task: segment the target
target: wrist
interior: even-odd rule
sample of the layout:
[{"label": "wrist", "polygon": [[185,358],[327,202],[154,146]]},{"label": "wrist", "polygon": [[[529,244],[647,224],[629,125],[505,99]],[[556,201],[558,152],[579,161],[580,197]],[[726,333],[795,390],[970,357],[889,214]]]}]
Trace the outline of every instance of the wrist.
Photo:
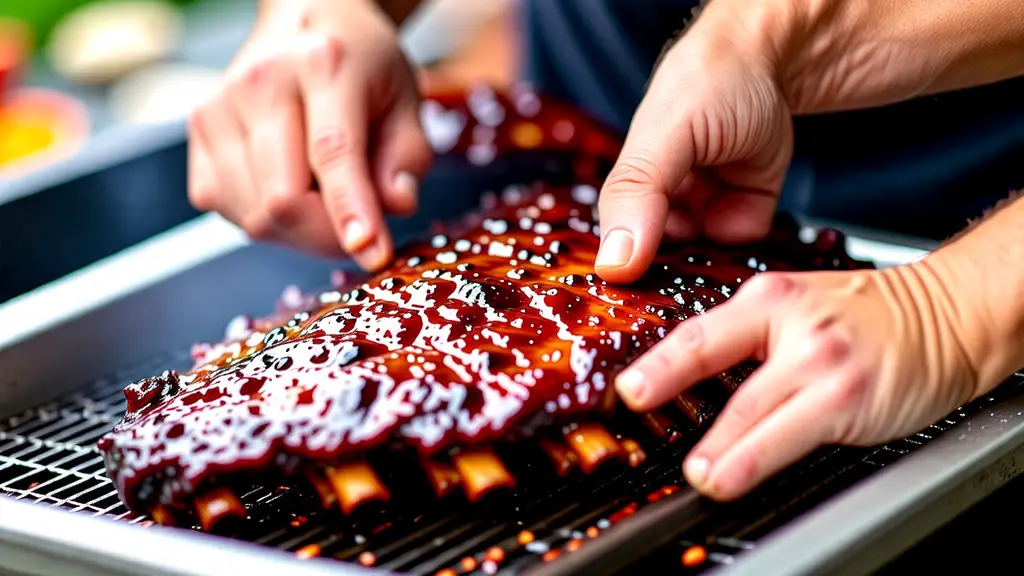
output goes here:
[{"label": "wrist", "polygon": [[997,247],[990,244],[968,241],[948,245],[926,257],[915,265],[928,280],[932,306],[944,312],[946,324],[962,348],[977,377],[978,394],[986,393],[1003,381],[1008,375],[1024,367],[1024,291],[1019,283],[1024,277],[1019,264],[1005,262]]},{"label": "wrist", "polygon": [[687,31],[687,35],[701,35],[712,42],[716,41],[727,44],[745,54],[751,63],[755,63],[774,76],[780,72],[786,55],[792,45],[798,42],[798,31],[801,26],[803,8],[802,4],[812,0],[795,0],[791,2],[782,2],[758,0],[703,0],[704,4],[691,29]]},{"label": "wrist", "polygon": [[851,103],[864,100],[864,94],[878,92],[870,85],[885,82],[878,77],[895,77],[892,70],[870,76],[868,71],[884,67],[874,62],[875,56],[862,47],[875,43],[864,30],[869,28],[869,3],[840,0],[711,0],[699,17],[700,21],[690,33],[705,35],[709,40],[727,43],[737,48],[772,77],[794,115],[851,107]]},{"label": "wrist", "polygon": [[1018,0],[987,0],[975,3],[946,0],[873,0],[869,2],[841,0],[780,0],[795,17],[782,46],[778,82],[794,114],[807,114],[879,106],[920,96],[994,82],[1024,73],[1024,60],[1019,56],[1024,48],[1024,5]]},{"label": "wrist", "polygon": [[798,18],[782,57],[778,81],[794,114],[810,114],[871,107],[908,99],[926,92],[944,65],[943,54],[927,41],[921,25],[906,22],[907,18],[916,18],[920,2],[851,2],[843,0],[799,0]]}]

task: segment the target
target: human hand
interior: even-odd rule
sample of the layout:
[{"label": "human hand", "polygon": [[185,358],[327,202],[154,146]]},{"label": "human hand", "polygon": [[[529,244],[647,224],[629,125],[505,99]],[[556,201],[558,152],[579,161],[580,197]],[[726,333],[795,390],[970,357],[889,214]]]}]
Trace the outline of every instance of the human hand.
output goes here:
[{"label": "human hand", "polygon": [[192,114],[189,125],[189,197],[196,209],[218,211],[254,238],[286,243],[332,257],[348,252],[365,270],[376,271],[390,262],[394,248],[382,214],[410,214],[417,206],[417,182],[429,167],[432,151],[419,123],[418,97],[414,77],[398,45],[395,28],[370,0],[300,0],[267,3],[256,30],[226,71],[224,85],[215,98]]},{"label": "human hand", "polygon": [[716,0],[706,3],[696,21],[664,55],[633,118],[623,150],[602,191],[599,204],[603,242],[595,266],[596,272],[611,283],[637,280],[649,264],[664,233],[684,239],[701,233],[722,244],[755,240],[766,234],[792,151],[791,116],[872,107],[962,87],[985,84],[1022,74],[1022,58],[1022,4],[1017,0],[987,0],[980,5],[922,0],[880,0],[872,3],[831,0]]},{"label": "human hand", "polygon": [[701,492],[717,500],[731,500],[743,495],[775,473],[824,445],[872,445],[915,433],[998,382],[998,377],[979,384],[979,353],[964,346],[973,339],[960,323],[967,315],[958,300],[951,298],[947,283],[925,262],[902,267],[850,272],[765,273],[753,276],[727,301],[678,325],[668,336],[618,376],[617,391],[629,407],[639,411],[652,410],[692,386],[751,358],[764,363],[739,387],[700,442],[689,453],[683,467],[687,481]]},{"label": "human hand", "polygon": [[710,2],[692,28],[664,55],[633,118],[623,149],[600,194],[599,207],[602,242],[594,269],[610,282],[629,282],[638,278],[651,262],[664,232],[680,240],[703,235],[723,244],[757,240],[769,233],[782,183],[792,155],[793,138],[790,112],[776,83],[772,45],[760,30],[749,30],[740,14],[716,9],[718,2]]}]

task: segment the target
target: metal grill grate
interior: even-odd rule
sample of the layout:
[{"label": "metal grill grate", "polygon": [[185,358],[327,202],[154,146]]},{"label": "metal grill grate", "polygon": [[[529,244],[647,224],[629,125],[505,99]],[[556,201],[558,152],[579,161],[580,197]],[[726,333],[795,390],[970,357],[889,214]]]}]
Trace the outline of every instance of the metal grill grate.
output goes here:
[{"label": "metal grill grate", "polygon": [[[678,492],[678,461],[684,446],[673,446],[652,455],[651,462],[639,475],[622,472],[555,485],[525,482],[514,498],[472,508],[445,503],[396,501],[391,511],[358,518],[354,524],[320,509],[315,494],[290,486],[256,487],[242,495],[251,519],[236,537],[296,553],[298,557],[322,556],[395,570],[431,574],[450,567],[457,573],[496,572],[499,562],[502,570],[513,570],[558,557],[564,549],[570,551],[618,519],[630,514],[650,502],[648,495]],[[131,382],[170,367],[186,368],[188,355],[164,356],[89,384],[64,399],[38,406],[0,424],[0,495],[148,526],[153,520],[130,513],[119,500],[105,472],[96,441],[124,416],[123,388]],[[379,470],[386,484],[402,470]],[[585,482],[585,498],[576,490]],[[394,513],[409,510],[405,517]]]},{"label": "metal grill grate", "polygon": [[121,371],[96,381],[63,399],[33,408],[0,424],[0,493],[17,499],[54,505],[77,512],[111,516],[133,522],[145,522],[145,518],[133,517],[119,500],[106,474],[96,442],[120,420],[124,413],[125,404],[122,391],[126,384],[159,368],[183,363],[185,356],[161,356],[134,368]]},{"label": "metal grill grate", "polygon": [[738,555],[756,547],[757,541],[800,514],[809,510],[829,497],[865,478],[879,469],[891,464],[953,428],[969,416],[982,411],[996,403],[1024,392],[1024,374],[1017,374],[993,393],[960,408],[918,433],[883,445],[869,448],[830,448],[819,452],[796,467],[782,474],[741,504],[725,509],[695,529],[687,530],[671,543],[651,554],[630,571],[639,573],[669,565],[683,566],[682,574],[701,574],[719,565],[733,563]]},{"label": "metal grill grate", "polygon": [[[679,462],[688,445],[684,443],[648,450],[649,460],[644,467],[552,484],[548,479],[526,480],[513,498],[470,507],[414,494],[397,495],[393,507],[348,520],[320,509],[316,496],[299,488],[259,486],[242,495],[251,517],[235,537],[295,553],[300,558],[320,556],[393,570],[423,574],[452,574],[512,572],[552,560],[595,539],[610,525],[674,493],[690,491],[680,484]],[[64,399],[40,406],[0,424],[0,495],[147,526],[153,524],[149,518],[134,516],[121,504],[103,468],[95,442],[121,418],[124,410],[123,387],[133,381],[171,367],[187,368],[188,355],[164,356],[87,385]],[[996,400],[991,396],[951,415],[923,433],[873,449],[824,449],[777,478],[739,505],[719,508],[703,517],[678,540],[650,557],[657,567],[689,558],[696,572],[731,561],[769,531],[943,432],[970,412]],[[403,469],[380,470],[385,484],[400,479]]]}]

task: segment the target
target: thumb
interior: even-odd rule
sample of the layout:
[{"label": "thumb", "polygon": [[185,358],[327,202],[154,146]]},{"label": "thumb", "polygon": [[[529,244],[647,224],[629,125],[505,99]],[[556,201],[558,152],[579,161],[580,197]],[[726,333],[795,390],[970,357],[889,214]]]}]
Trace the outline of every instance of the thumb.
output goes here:
[{"label": "thumb", "polygon": [[695,161],[692,131],[688,122],[680,122],[661,98],[651,98],[659,92],[652,82],[652,90],[639,106],[634,116],[621,152],[605,183],[599,198],[598,211],[601,233],[601,244],[595,263],[595,271],[608,282],[629,283],[640,277],[648,267],[657,251],[667,220],[669,208],[669,194],[680,186]]}]

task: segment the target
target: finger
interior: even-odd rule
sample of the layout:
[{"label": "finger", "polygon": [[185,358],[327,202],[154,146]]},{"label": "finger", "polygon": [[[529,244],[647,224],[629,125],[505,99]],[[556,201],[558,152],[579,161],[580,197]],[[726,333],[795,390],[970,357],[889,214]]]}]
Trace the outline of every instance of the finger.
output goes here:
[{"label": "finger", "polygon": [[741,497],[779,471],[795,463],[815,449],[832,441],[842,416],[828,410],[830,385],[818,385],[805,388],[779,407],[731,445],[717,458],[711,459],[703,455],[690,455],[683,466],[687,481],[696,489],[715,500],[728,501]]},{"label": "finger", "polygon": [[616,389],[626,404],[635,411],[646,411],[661,405],[693,385],[732,367],[747,359],[764,357],[772,342],[773,310],[783,307],[787,301],[799,288],[797,281],[792,275],[764,273],[753,277],[731,299],[701,315],[689,318],[681,323],[664,339],[639,358],[616,378]]},{"label": "finger", "polygon": [[761,240],[770,232],[773,219],[792,152],[791,124],[786,123],[778,128],[782,136],[768,148],[757,152],[748,160],[726,164],[717,168],[714,172],[718,190],[707,204],[704,216],[704,234],[713,241],[728,244],[735,244]]},{"label": "finger", "polygon": [[304,56],[304,71],[300,80],[305,98],[308,152],[313,170],[319,182],[325,205],[341,244],[360,266],[369,271],[379,270],[391,260],[393,247],[380,208],[368,164],[369,92],[365,74],[355,66],[342,66],[341,44],[325,38],[307,50]]},{"label": "finger", "polygon": [[[302,102],[294,72],[288,68],[286,59],[271,59],[256,62],[236,80],[230,93],[248,134],[249,156],[262,205],[276,228],[292,228],[307,216],[297,209],[301,203],[298,199],[305,195],[320,197],[312,192],[312,176],[307,158]],[[337,243],[333,230],[330,237]]]},{"label": "finger", "polygon": [[188,123],[189,127],[189,134],[187,164],[187,192],[189,200],[195,209],[201,212],[213,211],[217,209],[219,192],[215,168],[205,141],[205,136],[197,122],[195,115],[190,115]]},{"label": "finger", "polygon": [[395,108],[380,126],[374,160],[376,178],[381,194],[381,201],[387,211],[401,215],[409,215],[415,211],[418,203],[418,185],[430,167],[432,156],[432,150],[420,124],[418,103],[415,96],[411,95],[398,102]]},{"label": "finger", "polygon": [[755,189],[725,191],[711,199],[706,209],[704,220],[704,234],[713,241],[724,244],[738,244],[762,240],[770,233],[778,199],[777,195],[772,192]]},{"label": "finger", "polygon": [[670,195],[670,209],[665,226],[665,236],[680,241],[693,241],[699,237],[703,228],[702,224],[706,203],[715,191],[714,185],[701,176],[700,171],[695,169],[686,175],[679,186]]},{"label": "finger", "polygon": [[317,193],[307,192],[303,194],[291,195],[284,200],[288,202],[288,206],[277,206],[277,210],[286,211],[292,220],[288,226],[275,225],[273,232],[273,239],[314,254],[334,258],[346,255],[339,242],[332,222],[326,211],[322,197]]},{"label": "finger", "polygon": [[214,168],[217,184],[215,209],[246,232],[253,239],[266,239],[270,231],[270,222],[259,201],[259,194],[255,187],[248,156],[245,133],[233,107],[222,105],[206,105],[195,112],[194,121],[202,146],[209,152],[208,156]]},{"label": "finger", "polygon": [[789,298],[799,290],[799,284],[792,275],[764,273],[753,277],[731,299],[701,315],[689,318],[681,323],[664,339],[639,358],[615,379],[616,389],[623,401],[633,410],[642,412],[660,406],[695,384],[714,376],[750,358],[763,358],[771,345],[775,310],[784,308]]},{"label": "finger", "polygon": [[621,152],[603,187],[598,201],[602,235],[600,248],[595,263],[595,271],[608,282],[630,282],[636,280],[648,267],[658,248],[667,219],[669,204],[668,197],[681,183],[693,164],[693,134],[687,123],[678,121],[679,105],[673,107],[666,104],[667,100],[658,95],[659,84],[655,79],[651,91],[640,104],[632,121]]},{"label": "finger", "polygon": [[685,320],[664,339],[645,353],[616,378],[616,388],[623,401],[632,409],[639,412],[648,411],[662,405],[692,386],[749,358],[766,345],[769,325],[767,315],[730,301],[704,314]]},{"label": "finger", "polygon": [[665,236],[673,240],[680,241],[693,241],[697,239],[699,235],[699,228],[693,215],[684,207],[673,207],[670,210],[666,220],[665,229]]},{"label": "finger", "polygon": [[791,361],[786,357],[779,357],[771,360],[760,367],[736,390],[710,428],[691,451],[691,456],[687,461],[687,476],[699,477],[702,466],[705,470],[709,462],[716,460],[755,426],[800,391],[807,382],[807,375],[802,372],[800,363]]}]

